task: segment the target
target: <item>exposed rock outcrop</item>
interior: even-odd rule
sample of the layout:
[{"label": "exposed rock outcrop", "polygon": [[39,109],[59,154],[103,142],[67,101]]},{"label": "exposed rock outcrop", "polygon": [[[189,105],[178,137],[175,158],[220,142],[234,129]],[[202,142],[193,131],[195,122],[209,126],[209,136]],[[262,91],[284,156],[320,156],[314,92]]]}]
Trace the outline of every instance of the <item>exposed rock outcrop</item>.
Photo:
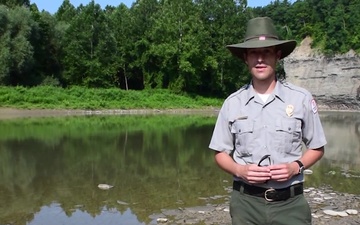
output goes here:
[{"label": "exposed rock outcrop", "polygon": [[284,59],[284,67],[287,77],[287,81],[305,88],[313,94],[321,108],[327,109],[360,110],[360,57],[354,51],[350,51],[346,54],[334,56],[330,58],[325,56],[317,51],[311,48],[311,39],[306,37],[302,42],[294,51],[291,55]]}]

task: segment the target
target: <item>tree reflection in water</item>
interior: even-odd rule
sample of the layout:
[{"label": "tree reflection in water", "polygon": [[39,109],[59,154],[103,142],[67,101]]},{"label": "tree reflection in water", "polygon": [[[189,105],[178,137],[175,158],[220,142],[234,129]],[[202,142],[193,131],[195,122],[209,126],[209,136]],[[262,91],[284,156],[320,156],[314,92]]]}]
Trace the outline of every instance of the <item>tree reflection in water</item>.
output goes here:
[{"label": "tree reflection in water", "polygon": [[[164,209],[168,209],[206,204],[202,197],[221,195],[227,196],[226,188],[231,185],[231,177],[218,169],[213,160],[213,153],[207,148],[216,118],[215,116],[187,115],[159,115],[155,116],[91,116],[56,118],[21,119],[0,121],[0,196],[0,224],[25,224],[29,225],[48,224],[108,224],[151,224],[149,216]],[[323,113],[322,117],[326,134],[329,142],[324,159],[313,168],[314,174],[307,177],[306,184],[314,186],[326,183],[347,192],[356,193],[360,184],[358,180],[347,179],[339,173],[334,176],[327,176],[328,171],[348,169],[360,171],[360,146],[358,129],[359,115],[347,113]],[[115,186],[109,190],[100,190],[97,185],[103,183]]]}]

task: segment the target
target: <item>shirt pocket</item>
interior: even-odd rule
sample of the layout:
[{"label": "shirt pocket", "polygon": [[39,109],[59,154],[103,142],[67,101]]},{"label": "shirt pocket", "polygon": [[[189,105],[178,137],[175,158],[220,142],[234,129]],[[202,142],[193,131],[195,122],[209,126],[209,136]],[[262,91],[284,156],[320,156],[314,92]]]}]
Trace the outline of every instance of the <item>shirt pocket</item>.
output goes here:
[{"label": "shirt pocket", "polygon": [[275,143],[275,145],[278,150],[278,151],[286,153],[295,153],[294,151],[298,149],[299,146],[301,146],[302,135],[301,130],[301,121],[296,119],[278,119],[280,120],[276,120],[275,139],[274,137]]},{"label": "shirt pocket", "polygon": [[254,124],[253,121],[245,120],[235,120],[233,124],[232,123],[231,131],[235,137],[234,145],[235,149],[239,154],[239,157],[248,157],[252,155],[251,152],[251,148],[250,144],[253,137],[254,128]]}]

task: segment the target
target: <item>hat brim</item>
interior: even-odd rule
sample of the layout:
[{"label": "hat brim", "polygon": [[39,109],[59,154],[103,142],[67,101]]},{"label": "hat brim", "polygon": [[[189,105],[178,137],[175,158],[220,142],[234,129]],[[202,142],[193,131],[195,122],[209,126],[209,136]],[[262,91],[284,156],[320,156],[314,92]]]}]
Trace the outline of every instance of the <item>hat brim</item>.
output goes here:
[{"label": "hat brim", "polygon": [[296,46],[296,41],[294,40],[258,40],[254,41],[249,41],[237,44],[230,45],[226,46],[231,53],[235,56],[240,58],[244,60],[244,54],[246,50],[246,49],[259,48],[263,48],[275,46],[277,47],[277,49],[281,50],[281,55],[280,59],[284,58],[290,54],[292,53]]}]

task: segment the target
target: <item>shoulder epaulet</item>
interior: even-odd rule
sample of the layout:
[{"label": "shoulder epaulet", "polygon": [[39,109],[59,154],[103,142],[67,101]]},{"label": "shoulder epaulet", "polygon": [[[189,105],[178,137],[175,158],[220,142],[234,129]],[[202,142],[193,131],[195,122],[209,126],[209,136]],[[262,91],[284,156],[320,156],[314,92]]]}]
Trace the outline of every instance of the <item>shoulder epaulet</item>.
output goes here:
[{"label": "shoulder epaulet", "polygon": [[285,86],[290,86],[290,83],[285,80],[278,80],[278,82],[279,82]]},{"label": "shoulder epaulet", "polygon": [[242,86],[239,90],[247,90],[250,86],[250,84],[246,84]]},{"label": "shoulder epaulet", "polygon": [[286,87],[292,90],[302,93],[306,95],[309,94],[309,91],[304,88],[301,87],[293,84],[286,81],[282,81],[281,83]]},{"label": "shoulder epaulet", "polygon": [[235,92],[234,92],[228,96],[228,99],[232,98],[239,95],[240,94],[244,91],[248,89],[249,89],[250,85],[251,84],[246,84],[244,85],[239,89]]}]

